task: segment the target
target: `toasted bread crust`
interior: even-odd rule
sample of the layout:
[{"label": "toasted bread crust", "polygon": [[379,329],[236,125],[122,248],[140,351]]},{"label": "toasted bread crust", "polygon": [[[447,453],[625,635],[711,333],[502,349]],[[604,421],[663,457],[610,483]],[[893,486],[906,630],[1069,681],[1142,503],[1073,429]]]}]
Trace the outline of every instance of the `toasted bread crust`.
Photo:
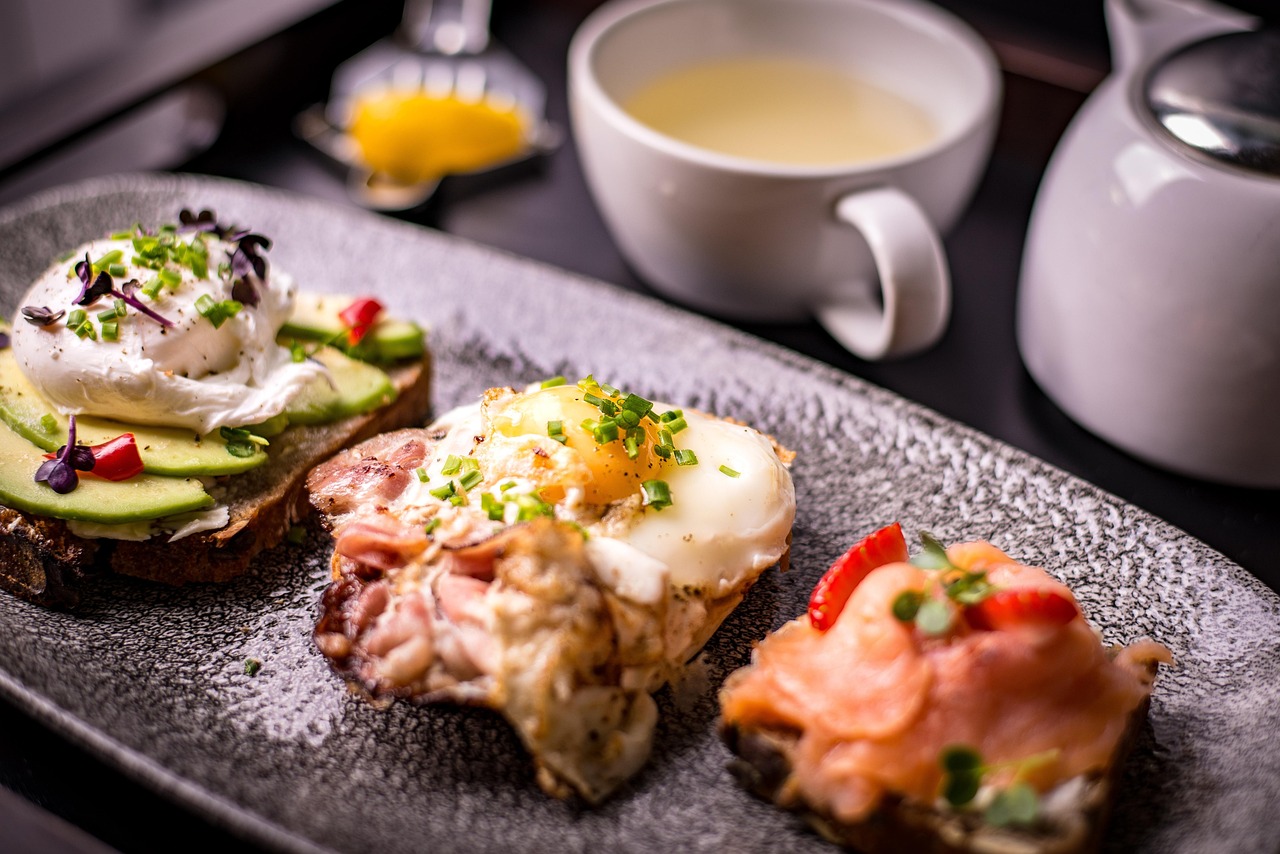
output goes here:
[{"label": "toasted bread crust", "polygon": [[420,361],[395,367],[388,371],[399,393],[395,401],[379,410],[330,424],[309,426],[295,425],[272,440],[272,458],[260,467],[224,480],[219,498],[229,508],[230,520],[224,528],[184,538],[175,543],[152,540],[138,542],[83,539],[72,534],[65,523],[0,506],[0,587],[22,598],[50,607],[72,608],[79,600],[79,584],[91,573],[105,570],[169,584],[227,581],[244,573],[256,555],[278,544],[293,525],[310,511],[304,484],[309,470],[342,448],[388,430],[423,423],[429,414],[431,364],[429,354]]},{"label": "toasted bread crust", "polygon": [[[846,824],[806,803],[794,803],[797,799],[788,791],[791,772],[790,754],[801,734],[792,730],[765,728],[749,730],[720,722],[720,735],[735,757],[728,768],[738,782],[751,793],[797,812],[812,828],[829,841],[868,854],[908,851],[924,854],[1082,854],[1098,850],[1119,783],[1122,767],[1146,720],[1150,702],[1149,697],[1129,714],[1125,730],[1106,770],[1084,782],[1078,802],[1079,809],[1034,829],[1000,828],[983,824],[980,813],[952,811],[896,797],[886,797],[873,814],[857,824]],[[1149,664],[1154,679],[1155,663]]]}]

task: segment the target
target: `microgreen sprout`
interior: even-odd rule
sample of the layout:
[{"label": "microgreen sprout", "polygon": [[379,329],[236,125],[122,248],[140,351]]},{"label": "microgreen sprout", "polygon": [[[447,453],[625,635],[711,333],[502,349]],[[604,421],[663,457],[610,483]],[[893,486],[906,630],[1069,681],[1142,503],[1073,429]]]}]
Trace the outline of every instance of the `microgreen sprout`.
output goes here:
[{"label": "microgreen sprout", "polygon": [[111,275],[105,272],[99,272],[94,276],[95,265],[90,262],[87,252],[85,258],[75,265],[75,272],[81,283],[81,291],[74,303],[79,306],[89,306],[104,296],[110,295],[139,311],[167,328],[172,327],[174,323],[148,307],[136,298],[135,294],[143,286],[135,279],[126,282],[119,290],[115,289]]},{"label": "microgreen sprout", "polygon": [[49,326],[61,319],[66,314],[65,310],[54,311],[48,307],[44,306],[26,306],[21,309],[21,313],[27,321],[33,325],[40,326]]},{"label": "microgreen sprout", "polygon": [[253,456],[260,446],[264,447],[269,444],[268,440],[252,433],[244,428],[233,428],[223,426],[220,430],[220,435],[226,443],[227,451],[233,456],[244,458]]},{"label": "microgreen sprout", "polygon": [[77,471],[90,471],[94,468],[96,461],[89,447],[76,444],[76,420],[74,415],[69,418],[67,444],[61,446],[53,458],[45,461],[38,468],[34,476],[35,482],[44,482],[58,494],[67,494],[75,489],[79,481]]},{"label": "microgreen sprout", "polygon": [[1057,758],[1059,751],[1049,750],[1017,761],[986,765],[979,753],[969,746],[953,745],[944,749],[939,756],[939,763],[943,771],[941,794],[953,807],[965,807],[974,801],[982,785],[983,778],[992,772],[1007,768],[1015,769],[1011,783],[996,792],[984,812],[984,821],[991,826],[1032,825],[1038,817],[1040,805],[1036,788],[1021,778],[1028,770]]},{"label": "microgreen sprout", "polygon": [[920,532],[923,550],[910,558],[910,562],[917,567],[937,572],[930,584],[930,589],[940,592],[942,596],[930,595],[929,591],[911,590],[903,591],[894,600],[891,607],[894,617],[903,622],[914,623],[921,632],[930,636],[941,636],[952,629],[956,612],[954,608],[975,605],[993,594],[997,588],[991,584],[984,570],[973,571],[962,569],[951,562],[942,543],[928,532]]}]

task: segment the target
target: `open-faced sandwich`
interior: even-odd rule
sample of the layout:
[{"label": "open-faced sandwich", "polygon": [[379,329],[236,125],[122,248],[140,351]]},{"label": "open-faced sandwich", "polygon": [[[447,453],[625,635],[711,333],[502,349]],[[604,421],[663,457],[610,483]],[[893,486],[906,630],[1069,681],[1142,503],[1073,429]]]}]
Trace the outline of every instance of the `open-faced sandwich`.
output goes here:
[{"label": "open-faced sandwich", "polygon": [[985,541],[946,547],[924,535],[925,550],[910,562],[901,529],[896,523],[859,542],[835,563],[813,591],[809,611],[760,642],[749,665],[729,677],[721,693],[723,736],[737,756],[732,770],[750,790],[806,817],[825,837],[872,854],[891,851],[1072,853],[1096,848],[1123,758],[1146,713],[1158,663],[1172,660],[1166,647],[1147,639],[1119,648],[1105,646],[1083,617],[1071,591],[1040,568],[1023,566]]},{"label": "open-faced sandwich", "polygon": [[786,556],[795,508],[789,453],[747,425],[650,401],[588,378],[571,385],[558,378],[523,392],[491,388],[478,404],[452,411],[427,429],[395,431],[345,451],[310,475],[309,494],[335,536],[334,581],[325,594],[315,642],[344,678],[371,697],[468,703],[495,708],[512,724],[536,763],[538,782],[550,794],[601,801],[639,768],[649,754],[657,713],[651,693],[676,676],[738,603],[760,573]]},{"label": "open-faced sandwich", "polygon": [[170,583],[226,580],[243,572],[257,553],[280,542],[307,506],[303,490],[306,472],[351,442],[426,418],[430,372],[420,327],[384,317],[375,299],[299,294],[290,276],[267,267],[268,238],[217,223],[211,212],[182,213],[179,223],[148,230],[139,225],[78,248],[43,274],[23,296],[0,353],[0,586],[45,605],[74,605],[83,575],[100,568]]}]

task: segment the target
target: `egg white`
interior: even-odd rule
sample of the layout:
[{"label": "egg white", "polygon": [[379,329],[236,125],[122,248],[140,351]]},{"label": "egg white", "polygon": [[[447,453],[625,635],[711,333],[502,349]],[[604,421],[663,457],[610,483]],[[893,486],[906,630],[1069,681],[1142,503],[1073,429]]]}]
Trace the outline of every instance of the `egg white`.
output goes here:
[{"label": "egg white", "polygon": [[[438,518],[442,532],[512,523],[512,496],[554,494],[554,516],[581,525],[588,535],[588,552],[603,582],[634,601],[653,601],[656,590],[674,586],[691,595],[714,598],[736,590],[785,554],[795,513],[795,495],[790,473],[769,439],[750,427],[685,409],[687,427],[675,436],[676,447],[694,451],[698,464],[681,466],[670,460],[637,461],[636,490],[607,504],[590,503],[592,470],[600,471],[599,461],[588,458],[602,451],[584,443],[560,443],[548,436],[541,420],[526,432],[510,436],[497,427],[514,407],[554,415],[554,403],[544,407],[546,391],[491,390],[481,404],[461,407],[443,415],[432,428],[442,437],[420,473],[420,479],[400,500],[419,509],[418,519]],[[465,494],[465,503],[452,503],[432,494],[458,479],[443,472],[450,457],[476,459],[482,480]],[[662,479],[669,485],[672,503],[660,509],[645,504],[637,484],[648,478]],[[480,496],[487,491],[496,500],[506,499],[504,519],[491,521],[482,515]],[[672,408],[658,402],[656,412]]]},{"label": "egg white", "polygon": [[[261,299],[257,306],[246,305],[218,327],[195,310],[196,299],[207,294],[216,301],[231,300],[232,282],[217,273],[218,265],[228,260],[235,246],[208,233],[209,278],[199,280],[190,269],[181,268],[182,280],[176,287],[164,287],[154,300],[138,295],[146,305],[175,324],[169,329],[131,308],[118,325],[118,341],[78,337],[63,319],[41,327],[19,319],[13,326],[11,344],[21,371],[62,414],[89,414],[131,423],[187,427],[204,434],[224,426],[237,427],[261,423],[281,413],[303,386],[325,370],[315,362],[294,362],[288,350],[276,344],[275,335],[291,313],[297,287],[287,274],[271,269],[266,281],[253,279]],[[73,270],[77,259],[96,259],[114,250],[122,250],[125,276],[114,278],[116,288],[133,278],[146,283],[156,272],[132,264],[133,250],[130,240],[97,240],[78,248],[71,259],[51,267],[29,289],[19,305],[70,311],[82,287]],[[110,296],[84,308],[90,317],[112,306]]]}]

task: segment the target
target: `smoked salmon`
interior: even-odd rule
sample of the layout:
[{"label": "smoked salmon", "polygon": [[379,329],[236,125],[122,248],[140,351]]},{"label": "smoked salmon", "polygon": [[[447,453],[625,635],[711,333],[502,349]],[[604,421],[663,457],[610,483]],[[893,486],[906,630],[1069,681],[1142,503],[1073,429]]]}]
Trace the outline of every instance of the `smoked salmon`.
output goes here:
[{"label": "smoked salmon", "polygon": [[[1172,662],[1167,648],[1146,639],[1120,649],[1106,647],[1084,618],[1070,590],[1042,569],[1023,565],[987,542],[968,543],[944,549],[935,543],[915,563],[898,559],[907,551],[885,548],[885,540],[903,536],[893,525],[868,538],[871,548],[852,549],[819,584],[810,613],[790,622],[756,646],[751,664],[731,676],[721,693],[722,732],[746,762],[737,764],[751,787],[785,807],[815,815],[827,831],[884,823],[882,812],[906,803],[923,812],[943,807],[971,830],[981,827],[993,809],[1020,807],[1007,823],[1024,835],[1052,825],[1055,792],[1100,780],[1113,768],[1136,719],[1145,713],[1158,662]],[[842,586],[834,574],[857,579],[836,613],[825,610],[830,590]],[[847,842],[866,838],[837,832],[829,834]],[[877,566],[876,555],[891,555]]]}]

